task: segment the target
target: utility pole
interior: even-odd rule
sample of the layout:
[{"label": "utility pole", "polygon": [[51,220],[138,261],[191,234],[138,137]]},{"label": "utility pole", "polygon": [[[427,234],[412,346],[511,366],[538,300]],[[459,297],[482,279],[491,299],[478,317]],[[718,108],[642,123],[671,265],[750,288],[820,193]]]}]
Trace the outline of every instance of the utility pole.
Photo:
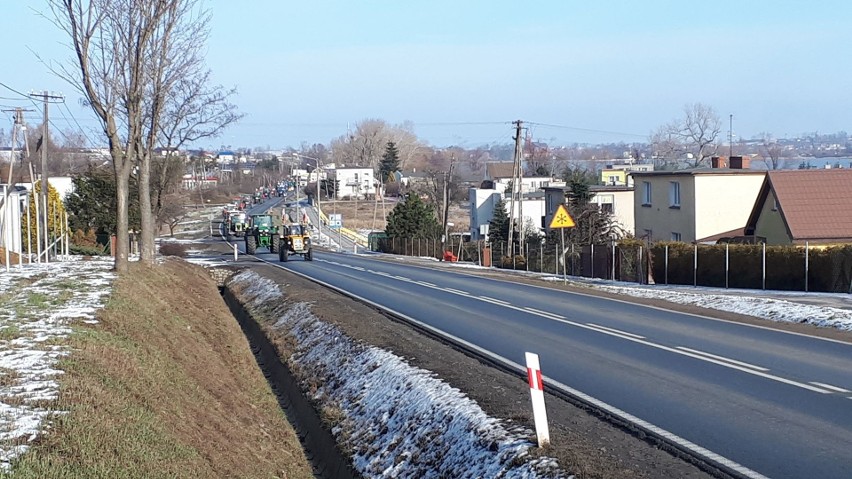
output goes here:
[{"label": "utility pole", "polygon": [[50,245],[48,191],[49,190],[48,181],[49,176],[47,163],[48,157],[47,151],[49,140],[49,105],[52,100],[57,100],[64,101],[64,97],[60,95],[52,95],[46,90],[39,94],[30,94],[31,97],[37,98],[41,98],[43,102],[43,127],[41,147],[41,195],[43,208],[44,245],[45,262],[49,263],[49,255],[48,250]]},{"label": "utility pole", "polygon": [[448,171],[444,173],[443,189],[442,194],[443,206],[443,229],[441,253],[442,257],[446,249],[446,243],[449,238],[448,225],[448,215],[450,195],[449,192],[449,187],[455,164],[455,156],[452,155]]},{"label": "utility pole", "polygon": [[732,122],[733,116],[731,113],[729,116],[729,165],[730,163],[730,159],[733,155],[733,137]]},{"label": "utility pole", "polygon": [[514,237],[515,217],[514,219],[516,191],[521,191],[520,185],[521,171],[521,142],[522,120],[517,120],[512,123],[515,125],[516,132],[513,138],[515,140],[514,159],[511,194],[510,201],[509,221],[508,242],[508,248],[510,252],[510,256],[514,258],[514,245],[513,243]]}]

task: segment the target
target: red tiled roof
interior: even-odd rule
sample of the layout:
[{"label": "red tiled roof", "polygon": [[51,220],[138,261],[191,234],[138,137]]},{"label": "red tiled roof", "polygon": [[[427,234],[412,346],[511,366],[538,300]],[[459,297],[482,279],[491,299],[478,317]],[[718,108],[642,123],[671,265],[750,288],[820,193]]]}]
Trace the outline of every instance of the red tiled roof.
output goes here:
[{"label": "red tiled roof", "polygon": [[819,240],[852,238],[852,169],[827,169],[823,170],[781,170],[768,172],[768,182],[777,199],[780,211],[794,240]]}]

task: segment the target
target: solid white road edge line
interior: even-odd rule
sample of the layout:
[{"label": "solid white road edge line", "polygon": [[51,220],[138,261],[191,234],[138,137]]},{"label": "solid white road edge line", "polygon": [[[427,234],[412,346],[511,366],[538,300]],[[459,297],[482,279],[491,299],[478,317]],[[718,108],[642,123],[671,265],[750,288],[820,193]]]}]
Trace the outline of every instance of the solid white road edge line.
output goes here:
[{"label": "solid white road edge line", "polygon": [[[769,479],[769,478],[736,462],[691,442],[677,435],[643,420],[624,411],[557,381],[550,380],[547,376],[543,376],[547,384],[560,389],[593,405],[622,420],[648,430],[685,449],[699,456],[727,467],[751,479]],[[467,341],[380,304],[347,291],[333,285],[258,257],[257,259],[263,262],[292,273],[375,307],[387,311],[437,335],[448,339],[516,370],[522,374],[526,374],[526,368],[519,364]]]},{"label": "solid white road edge line", "polygon": [[678,349],[705,356],[740,365],[744,367],[751,368],[760,371],[769,371],[769,369],[744,362],[736,360],[722,356],[716,355],[702,351],[680,346],[676,347]]}]

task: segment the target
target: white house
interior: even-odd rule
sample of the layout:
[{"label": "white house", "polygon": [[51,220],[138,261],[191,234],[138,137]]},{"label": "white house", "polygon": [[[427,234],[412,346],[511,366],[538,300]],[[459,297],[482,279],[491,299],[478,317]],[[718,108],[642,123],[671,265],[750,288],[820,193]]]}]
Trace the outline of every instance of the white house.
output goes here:
[{"label": "white house", "polygon": [[[625,233],[635,233],[634,187],[626,186],[593,185],[589,188],[594,195],[590,202],[598,204],[602,211],[609,212]],[[545,187],[545,209],[541,219],[543,226],[548,227],[558,206],[566,202],[566,196],[570,191],[570,187]]]},{"label": "white house", "polygon": [[[0,186],[0,245],[12,252],[18,253],[22,253],[22,217],[26,215],[26,207],[28,198],[26,189],[16,186],[10,187],[4,184]],[[4,201],[8,192],[8,201]]]},{"label": "white house", "polygon": [[494,206],[502,196],[502,193],[492,189],[469,188],[470,214],[470,231],[472,240],[481,240],[487,238],[482,229],[482,225],[487,225],[493,217],[494,211]]},{"label": "white house", "polygon": [[349,167],[345,168],[338,168],[333,170],[327,171],[329,179],[337,181],[337,195],[338,199],[347,199],[362,198],[376,194],[376,186],[373,169],[364,167]]},{"label": "white house", "polygon": [[[472,240],[481,240],[487,238],[482,227],[489,224],[493,217],[495,204],[504,196],[500,191],[490,189],[469,188],[470,212],[470,231]],[[540,232],[539,224],[540,219],[544,214],[545,202],[543,197],[533,197],[525,196],[522,203],[516,201],[511,217],[515,218],[516,223],[535,226],[533,231],[528,230],[527,235]],[[507,214],[511,206],[510,200],[503,198]],[[524,220],[519,221],[522,212]]]}]

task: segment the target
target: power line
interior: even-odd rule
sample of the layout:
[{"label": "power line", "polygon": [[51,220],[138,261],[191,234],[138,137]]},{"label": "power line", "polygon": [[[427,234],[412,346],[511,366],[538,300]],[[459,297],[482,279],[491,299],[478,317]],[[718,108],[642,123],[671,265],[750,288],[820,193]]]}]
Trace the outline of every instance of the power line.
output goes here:
[{"label": "power line", "polygon": [[592,133],[605,134],[636,137],[641,138],[647,138],[649,135],[643,135],[632,133],[621,132],[584,128],[576,127],[544,123],[532,122],[528,122],[528,124],[533,125],[552,128],[564,129]]},{"label": "power line", "polygon": [[88,134],[82,127],[79,123],[76,118],[71,111],[66,102],[63,102],[62,104],[67,112],[71,117],[74,122],[82,133],[86,138],[90,146],[95,146],[95,144],[89,136]]},{"label": "power line", "polygon": [[23,97],[28,100],[29,96],[9,86],[4,83],[0,82],[0,86],[1,86]]}]

